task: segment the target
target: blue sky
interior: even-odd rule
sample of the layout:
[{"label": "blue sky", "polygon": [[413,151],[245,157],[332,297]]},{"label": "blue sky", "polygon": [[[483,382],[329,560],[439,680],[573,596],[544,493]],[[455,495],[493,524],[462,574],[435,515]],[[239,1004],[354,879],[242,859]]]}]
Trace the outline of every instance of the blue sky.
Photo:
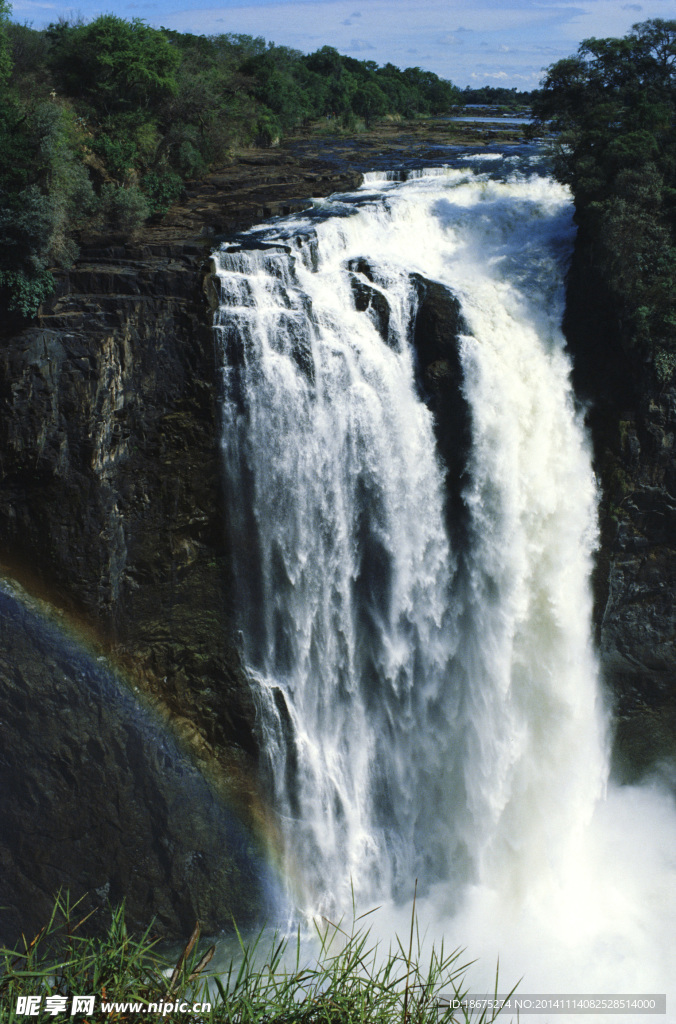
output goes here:
[{"label": "blue sky", "polygon": [[101,13],[114,13],[126,18],[140,17],[150,24],[203,34],[233,32],[250,34],[310,52],[328,43],[349,56],[402,66],[422,66],[460,85],[503,85],[525,89],[537,86],[545,66],[574,52],[582,39],[592,36],[623,35],[635,22],[654,17],[674,17],[673,0],[454,0],[220,0],[76,0],[77,6],[61,0],[13,0],[13,18],[39,28],[63,16],[83,15],[88,20]]}]

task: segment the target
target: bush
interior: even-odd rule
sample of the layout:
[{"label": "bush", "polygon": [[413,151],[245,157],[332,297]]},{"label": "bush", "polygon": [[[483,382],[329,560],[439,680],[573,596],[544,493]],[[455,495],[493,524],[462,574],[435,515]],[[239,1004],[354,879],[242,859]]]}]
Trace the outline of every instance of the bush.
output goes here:
[{"label": "bush", "polygon": [[663,349],[659,349],[655,355],[654,363],[656,376],[658,381],[662,386],[671,383],[676,377],[676,352]]},{"label": "bush", "polygon": [[135,139],[110,129],[98,133],[91,146],[94,153],[101,158],[109,174],[119,181],[123,181],[134,167],[138,158],[138,149]]},{"label": "bush", "polygon": [[10,76],[13,63],[11,51],[11,42],[7,31],[9,15],[11,11],[11,5],[5,0],[0,0],[0,86],[4,85]]},{"label": "bush", "polygon": [[0,111],[0,282],[7,308],[27,316],[34,316],[44,298],[53,290],[54,282],[50,267],[69,267],[78,253],[71,233],[92,214],[97,202],[86,169],[78,158],[73,142],[77,132],[69,111],[45,101],[25,109],[18,104],[6,103]]},{"label": "bush", "polygon": [[21,269],[13,271],[0,270],[0,287],[6,294],[8,311],[18,313],[22,316],[29,318],[36,316],[41,303],[54,291],[55,285],[54,278],[51,272],[43,268],[38,268],[32,275]]},{"label": "bush", "polygon": [[140,19],[128,21],[111,14],[103,14],[90,23],[50,25],[48,32],[52,40],[52,66],[71,96],[85,96],[97,112],[103,116],[122,111],[149,110],[177,90],[175,74],[181,58],[162,31],[151,28]]},{"label": "bush", "polygon": [[101,197],[101,210],[109,226],[125,235],[130,235],[140,228],[150,215],[151,207],[148,198],[136,184],[126,187],[107,182],[102,188]]},{"label": "bush", "polygon": [[5,294],[7,309],[28,317],[36,315],[40,304],[54,289],[54,281],[49,269],[50,245],[54,226],[55,212],[49,197],[41,192],[36,185],[31,185],[13,197],[0,209],[0,286]]},{"label": "bush", "polygon": [[166,171],[162,173],[152,172],[145,175],[142,180],[142,185],[151,213],[162,215],[166,213],[171,205],[179,198],[183,191],[183,181],[180,175],[173,171]]},{"label": "bush", "polygon": [[278,145],[281,137],[281,127],[278,119],[274,113],[267,112],[259,116],[256,127],[256,135],[255,139],[256,145],[265,148],[269,148]]}]

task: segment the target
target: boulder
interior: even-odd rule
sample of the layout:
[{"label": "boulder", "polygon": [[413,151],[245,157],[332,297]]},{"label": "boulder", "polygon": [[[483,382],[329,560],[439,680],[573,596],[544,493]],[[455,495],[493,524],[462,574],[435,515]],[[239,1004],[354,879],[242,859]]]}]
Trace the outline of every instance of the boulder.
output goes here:
[{"label": "boulder", "polygon": [[434,414],[435,432],[439,451],[447,471],[447,517],[450,534],[456,549],[462,549],[467,521],[463,492],[471,443],[471,412],[463,391],[463,375],[459,350],[460,335],[467,330],[458,300],[446,286],[413,273],[412,282],[417,294],[417,307],[412,329],[412,337],[417,359],[416,377],[420,392]]}]

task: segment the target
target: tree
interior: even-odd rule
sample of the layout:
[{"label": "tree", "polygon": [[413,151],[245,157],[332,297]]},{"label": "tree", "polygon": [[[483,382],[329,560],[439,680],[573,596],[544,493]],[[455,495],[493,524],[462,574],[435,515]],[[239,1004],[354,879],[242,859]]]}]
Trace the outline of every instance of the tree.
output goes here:
[{"label": "tree", "polygon": [[307,94],[297,74],[301,56],[300,52],[281,46],[270,45],[265,53],[252,57],[241,65],[241,71],[254,79],[252,90],[255,96],[274,116],[276,121],[282,128],[287,129],[307,119],[313,110],[312,99]]},{"label": "tree", "polygon": [[387,98],[380,87],[374,81],[366,81],[356,89],[352,101],[352,109],[359,115],[363,116],[367,127],[372,123],[373,119],[385,113],[388,107]]},{"label": "tree", "polygon": [[108,114],[140,108],[146,110],[156,105],[166,96],[175,93],[177,87],[175,73],[181,60],[180,54],[162,32],[151,28],[138,18],[129,22],[110,14],[101,16],[89,24],[53,25],[48,29],[53,41],[53,64],[71,96],[85,97],[100,114]]},{"label": "tree", "polygon": [[673,177],[675,149],[673,123],[676,112],[676,21],[652,20],[634,26],[632,32],[622,39],[591,39],[583,41],[576,55],[551,65],[533,108],[537,126],[547,122],[560,134],[555,168],[560,177],[574,188],[578,208],[603,198],[617,174],[627,167],[637,168],[656,160]]},{"label": "tree", "polygon": [[627,37],[584,40],[576,54],[549,67],[540,95],[535,102],[536,128],[546,122],[556,131],[554,146],[555,174],[573,190],[581,242],[586,248],[617,325],[617,332],[623,344],[658,366],[659,358],[674,350],[676,319],[676,139],[673,125],[676,117],[676,21],[654,19],[635,25]]},{"label": "tree", "polygon": [[70,265],[77,251],[70,234],[93,209],[95,199],[90,180],[73,144],[73,129],[68,112],[49,102],[38,103],[27,109],[22,105],[9,101],[0,107],[0,284],[8,308],[26,316],[33,315],[40,303],[53,289],[53,278],[50,267]]},{"label": "tree", "polygon": [[7,30],[7,25],[10,13],[12,8],[8,0],[0,0],[0,87],[4,86],[9,79],[12,69],[12,63],[10,42]]}]

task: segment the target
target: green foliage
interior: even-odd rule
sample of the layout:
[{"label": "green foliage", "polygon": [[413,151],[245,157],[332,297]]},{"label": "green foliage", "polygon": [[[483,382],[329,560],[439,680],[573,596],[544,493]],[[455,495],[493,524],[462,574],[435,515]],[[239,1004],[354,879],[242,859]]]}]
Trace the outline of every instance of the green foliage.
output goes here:
[{"label": "green foliage", "polygon": [[28,269],[9,270],[5,269],[0,270],[0,286],[8,296],[7,306],[9,310],[28,318],[35,316],[41,303],[54,291],[55,285],[53,274],[48,270],[36,263]]},{"label": "green foliage", "polygon": [[[589,39],[582,43],[576,56],[560,61],[549,69],[533,111],[540,122],[551,120],[553,127],[561,133],[561,146],[558,153],[557,170],[561,177],[574,186],[578,205],[603,199],[613,187],[615,175],[629,167],[639,169],[649,162],[657,160],[662,167],[673,166],[676,153],[672,127],[674,112],[674,53],[676,49],[676,23],[656,19],[636,26],[625,39]],[[591,165],[596,170],[593,181],[586,172]],[[578,188],[581,168],[586,187]]]},{"label": "green foliage", "polygon": [[[100,1011],[100,1000],[118,1001],[133,1000],[146,1004],[164,997],[179,999],[201,990],[188,981],[189,975],[199,970],[199,964],[192,955],[195,941],[171,973],[172,964],[158,954],[149,929],[137,939],[128,933],[123,906],[111,912],[110,926],[102,937],[92,937],[81,933],[90,916],[78,912],[78,904],[71,904],[68,896],[58,895],[49,921],[29,944],[26,940],[14,950],[0,949],[0,1021],[9,1024],[23,1016],[16,1014],[17,1002],[20,996],[66,997],[69,1011],[73,995],[95,995],[97,1011],[88,1019],[100,1021],[111,1019]],[[39,1020],[54,1019],[43,1012]],[[168,968],[170,977],[163,974]]]},{"label": "green foliage", "polygon": [[166,137],[167,148],[171,155],[171,162],[173,166],[184,179],[197,177],[206,172],[208,168],[206,154],[203,150],[203,138],[197,126],[179,123],[171,127]]},{"label": "green foliage", "polygon": [[47,64],[47,58],[49,46],[46,33],[34,31],[27,25],[9,22],[6,27],[12,62],[11,75],[9,82],[10,86],[15,93],[23,96],[27,99],[46,98],[51,88],[51,79]]},{"label": "green foliage", "polygon": [[664,382],[668,364],[662,354],[676,350],[676,136],[673,128],[676,117],[676,21],[653,19],[634,26],[630,34],[621,39],[590,39],[583,42],[576,55],[551,66],[534,106],[538,126],[548,121],[557,133],[554,145],[555,171],[572,188],[581,235],[593,249],[595,268],[615,310],[617,334],[628,350],[636,350],[642,360],[652,360],[657,378]]},{"label": "green foliage", "polygon": [[89,24],[53,25],[48,29],[53,45],[52,65],[70,95],[85,99],[99,113],[108,114],[118,111],[153,108],[163,97],[175,93],[177,86],[175,73],[180,61],[180,55],[162,32],[151,28],[136,18],[130,22],[111,14],[99,17]]},{"label": "green foliage", "polygon": [[35,315],[40,303],[54,288],[50,266],[70,266],[77,253],[70,234],[92,211],[96,202],[90,179],[72,146],[77,130],[68,114],[50,103],[38,103],[27,109],[10,100],[0,105],[0,282],[8,309],[29,316]]},{"label": "green foliage", "polygon": [[363,117],[367,126],[371,124],[374,118],[381,116],[386,112],[388,105],[386,95],[375,82],[367,81],[355,91],[352,100],[352,110]]},{"label": "green foliage", "polygon": [[10,76],[13,63],[12,59],[10,38],[8,32],[8,18],[11,11],[11,6],[7,0],[0,0],[0,88],[6,83]]},{"label": "green foliage", "polygon": [[663,349],[658,349],[655,356],[655,370],[657,379],[660,384],[669,384],[676,380],[676,351],[667,351]]},{"label": "green foliage", "polygon": [[304,122],[309,118],[336,115],[348,124],[355,116],[362,117],[369,123],[383,114],[399,114],[410,116],[421,113],[440,113],[450,110],[458,100],[459,92],[451,83],[440,79],[434,74],[418,68],[409,68],[403,71],[391,64],[380,67],[372,61],[361,61],[341,55],[334,47],[326,46],[307,56],[284,47],[269,45],[267,49],[255,54],[242,64],[241,71],[252,78],[252,93],[276,115],[283,129]]},{"label": "green foliage", "polygon": [[201,36],[150,27],[138,18],[128,21],[109,13],[90,21],[63,19],[38,32],[26,25],[10,24],[8,0],[0,0],[0,245],[0,289],[5,306],[33,316],[52,285],[52,270],[69,265],[76,255],[75,232],[103,227],[127,234],[137,231],[149,215],[163,216],[182,191],[182,183],[228,161],[234,147],[253,144],[266,147],[277,144],[287,131],[318,118],[356,132],[383,115],[410,116],[449,111],[460,95],[454,86],[419,68],[402,69],[346,57],[327,45],[310,55],[246,35]]},{"label": "green foliage", "polygon": [[278,144],[281,134],[281,128],[279,120],[272,111],[264,111],[260,116],[257,122],[255,140],[258,146],[265,148]]},{"label": "green foliage", "polygon": [[460,93],[460,101],[463,105],[500,106],[509,110],[516,109],[531,105],[536,96],[537,92],[519,91],[514,87],[510,89],[502,87],[491,87],[487,86],[475,89],[468,86]]},{"label": "green foliage", "polygon": [[119,123],[115,124],[116,119],[108,118],[104,123],[101,130],[92,141],[91,150],[101,158],[109,174],[118,181],[124,181],[135,166],[140,157],[137,144],[133,134],[128,131],[126,126]]},{"label": "green foliage", "polygon": [[169,170],[162,172],[153,171],[146,174],[142,180],[142,187],[148,203],[151,213],[161,215],[166,213],[171,205],[180,197],[183,191],[183,179],[174,171]]},{"label": "green foliage", "polygon": [[[177,960],[161,955],[149,929],[137,939],[126,928],[123,906],[111,912],[110,926],[102,937],[88,937],[82,933],[90,915],[82,916],[66,897],[59,896],[49,921],[31,942],[24,941],[15,949],[0,949],[0,1022],[10,1024],[26,1018],[16,1012],[19,997],[37,997],[42,1011],[35,1020],[54,1020],[46,1006],[47,997],[65,1000],[69,1012],[73,996],[94,996],[94,1011],[85,1015],[88,1022],[99,1022],[119,1018],[137,1024],[159,1014],[170,1024],[185,1020],[185,1012],[200,1004],[197,1019],[207,1024],[368,1024],[449,1024],[472,1021],[476,1024],[492,1024],[501,1011],[465,1011],[440,1004],[440,994],[459,1000],[468,993],[464,979],[468,964],[461,961],[461,953],[432,948],[424,955],[414,917],[405,944],[400,939],[384,954],[356,918],[350,930],[326,921],[312,943],[292,942],[275,934],[267,945],[263,932],[248,942],[237,933],[239,948],[223,971],[205,974],[216,950],[213,945],[200,954],[198,925]],[[102,1011],[102,1003],[127,1003],[125,1010]],[[128,1003],[142,1004],[131,1010]]]},{"label": "green foliage", "polygon": [[101,191],[101,199],[100,208],[106,222],[107,226],[128,236],[133,234],[140,228],[150,215],[152,208],[147,196],[137,185],[133,184],[126,187],[112,183],[105,183]]}]

